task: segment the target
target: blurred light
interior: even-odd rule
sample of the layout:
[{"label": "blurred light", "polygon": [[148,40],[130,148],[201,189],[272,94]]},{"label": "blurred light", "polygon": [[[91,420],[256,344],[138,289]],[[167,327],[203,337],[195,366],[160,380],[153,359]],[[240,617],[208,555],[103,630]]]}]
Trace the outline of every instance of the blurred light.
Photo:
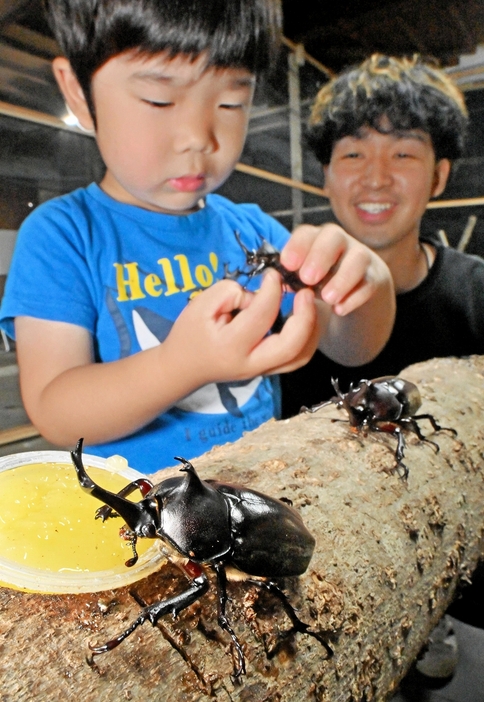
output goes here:
[{"label": "blurred light", "polygon": [[79,126],[79,124],[76,116],[69,110],[62,118],[62,120],[66,125],[71,126]]}]

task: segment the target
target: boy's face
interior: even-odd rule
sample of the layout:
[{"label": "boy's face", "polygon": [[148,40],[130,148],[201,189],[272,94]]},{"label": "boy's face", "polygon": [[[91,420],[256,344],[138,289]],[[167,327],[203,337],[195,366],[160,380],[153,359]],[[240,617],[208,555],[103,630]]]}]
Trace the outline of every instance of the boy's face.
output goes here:
[{"label": "boy's face", "polygon": [[451,164],[446,158],[437,163],[429,134],[419,130],[383,134],[372,128],[364,127],[357,136],[344,137],[334,145],[329,165],[324,168],[325,188],[335,215],[345,230],[361,242],[380,253],[395,246],[406,237],[418,238],[421,218],[431,197],[441,194],[445,187]]},{"label": "boy's face", "polygon": [[206,58],[203,54],[193,61],[183,54],[169,59],[166,53],[146,57],[131,52],[113,57],[93,75],[92,94],[96,115],[96,136],[107,170],[101,185],[105,191],[119,201],[140,206],[146,209],[173,214],[186,214],[196,209],[200,198],[219,187],[231,173],[240,156],[245,140],[255,81],[254,76],[244,69],[206,67]]}]

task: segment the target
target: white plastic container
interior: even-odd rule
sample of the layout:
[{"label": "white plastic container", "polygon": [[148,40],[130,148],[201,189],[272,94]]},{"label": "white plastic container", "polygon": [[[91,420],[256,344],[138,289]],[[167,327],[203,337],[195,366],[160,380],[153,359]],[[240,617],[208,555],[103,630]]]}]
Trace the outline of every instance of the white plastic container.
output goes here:
[{"label": "white plastic container", "polygon": [[[4,517],[8,511],[5,507],[5,500],[20,503],[25,497],[8,496],[4,496],[3,515],[0,502],[0,517],[6,530],[6,536],[0,539],[0,585],[33,592],[50,593],[71,593],[94,592],[116,588],[128,585],[145,577],[160,568],[165,561],[159,539],[154,540],[146,552],[140,555],[138,562],[131,568],[126,567],[122,558],[117,566],[104,570],[93,569],[88,572],[62,569],[58,572],[22,564],[6,557],[9,533],[17,538],[17,523],[10,524]],[[7,471],[19,471],[15,477],[21,477],[20,467],[35,464],[47,464],[52,471],[66,470],[65,466],[72,465],[69,452],[61,451],[34,451],[10,455],[0,458],[0,494],[2,489],[2,475]],[[144,476],[128,467],[112,465],[113,461],[83,453],[83,462],[88,472],[90,467],[100,469],[109,473],[117,473],[125,478],[127,483]],[[69,486],[56,485],[54,489],[61,492],[57,496],[62,502],[64,489],[69,499],[73,499],[72,490],[76,490],[74,500],[88,498],[92,503],[92,518],[93,522],[95,510],[103,504],[81,490],[76,478]],[[26,519],[43,519],[41,514],[33,508],[31,513],[29,503],[21,506],[25,511]],[[116,523],[116,532],[123,523],[123,519],[107,520]],[[43,533],[42,538],[45,542],[46,554],[49,546],[48,540],[49,535]],[[102,527],[101,521],[96,521],[96,527]],[[128,550],[126,554],[126,561],[132,553]],[[88,548],[85,539],[82,546]],[[38,553],[38,541],[34,547]],[[55,553],[62,553],[62,549],[57,549]],[[26,488],[27,497],[30,488]],[[45,516],[50,519],[51,513]],[[75,477],[74,467],[71,468]],[[119,538],[116,533],[114,538]]]}]

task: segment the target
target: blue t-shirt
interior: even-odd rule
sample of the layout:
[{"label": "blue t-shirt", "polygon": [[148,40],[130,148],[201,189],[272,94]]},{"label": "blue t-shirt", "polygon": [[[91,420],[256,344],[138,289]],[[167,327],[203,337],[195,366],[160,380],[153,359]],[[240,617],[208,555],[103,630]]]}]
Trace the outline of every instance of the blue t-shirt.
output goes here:
[{"label": "blue t-shirt", "polygon": [[[246,248],[258,249],[262,237],[280,250],[289,238],[287,230],[255,205],[237,205],[218,195],[208,195],[203,209],[186,216],[160,214],[116,201],[94,184],[41,205],[29,216],[20,229],[0,313],[0,326],[13,338],[13,320],[18,315],[70,323],[86,328],[93,336],[96,362],[114,361],[162,343],[192,295],[222,279],[226,273],[245,268],[245,257],[233,233],[238,231]],[[132,467],[147,473],[175,464],[174,455],[190,459],[203,453],[215,445],[232,441],[280,413],[280,394],[278,380],[273,377],[258,377],[248,381],[210,384],[192,393],[139,431],[122,439],[85,449],[100,456],[124,455]]]}]

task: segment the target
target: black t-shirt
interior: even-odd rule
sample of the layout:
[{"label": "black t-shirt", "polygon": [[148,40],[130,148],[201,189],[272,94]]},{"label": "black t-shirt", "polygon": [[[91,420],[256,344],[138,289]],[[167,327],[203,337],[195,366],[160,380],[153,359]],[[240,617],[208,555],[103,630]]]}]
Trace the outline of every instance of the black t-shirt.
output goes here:
[{"label": "black t-shirt", "polygon": [[287,374],[281,374],[282,402],[282,418],[288,417],[298,413],[302,405],[310,406],[328,399],[335,395],[331,382],[332,377],[337,378],[342,392],[347,392],[350,382],[396,374],[409,365],[436,357],[479,355],[484,354],[484,260],[432,242],[436,249],[436,258],[426,278],[417,288],[397,296],[397,309],[395,325],[390,338],[382,352],[370,363],[356,367],[346,367],[332,361],[318,351],[306,366]]}]

